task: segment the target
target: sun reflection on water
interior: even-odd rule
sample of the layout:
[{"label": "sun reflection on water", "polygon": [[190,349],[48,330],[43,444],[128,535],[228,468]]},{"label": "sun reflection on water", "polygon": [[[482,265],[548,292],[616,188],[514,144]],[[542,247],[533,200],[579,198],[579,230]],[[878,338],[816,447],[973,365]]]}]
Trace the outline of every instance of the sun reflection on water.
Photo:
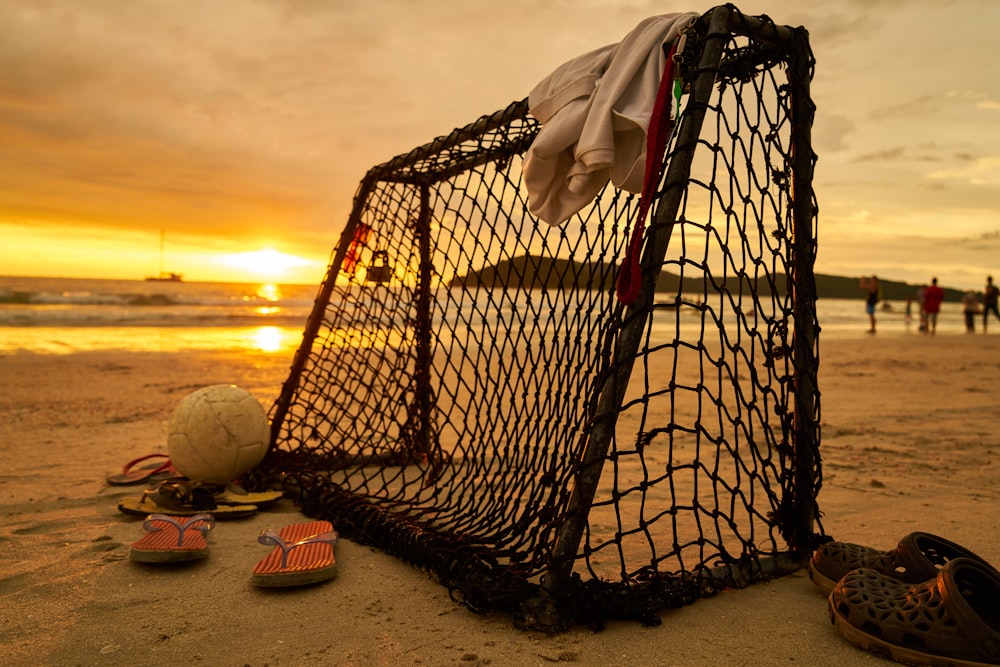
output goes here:
[{"label": "sun reflection on water", "polygon": [[273,326],[258,327],[253,335],[253,339],[256,349],[266,352],[276,352],[283,349],[285,336],[284,332],[281,328]]},{"label": "sun reflection on water", "polygon": [[254,309],[254,312],[259,315],[271,315],[276,314],[281,312],[281,308],[276,306],[261,306]]},{"label": "sun reflection on water", "polygon": [[[261,299],[273,304],[279,302],[283,296],[279,287],[274,284],[262,284],[257,288],[254,299]],[[282,309],[276,305],[263,305],[254,308],[254,313],[263,316],[275,315],[280,313]],[[251,300],[251,297],[243,297],[247,300]]]},{"label": "sun reflection on water", "polygon": [[274,284],[263,284],[257,289],[256,296],[262,299],[273,302],[278,301],[283,297],[278,286]]},{"label": "sun reflection on water", "polygon": [[202,350],[262,352],[268,354],[292,353],[301,339],[301,329],[275,326],[254,327],[0,327],[0,354],[12,352],[31,352],[45,354],[69,354],[87,351],[180,352],[186,350]]}]

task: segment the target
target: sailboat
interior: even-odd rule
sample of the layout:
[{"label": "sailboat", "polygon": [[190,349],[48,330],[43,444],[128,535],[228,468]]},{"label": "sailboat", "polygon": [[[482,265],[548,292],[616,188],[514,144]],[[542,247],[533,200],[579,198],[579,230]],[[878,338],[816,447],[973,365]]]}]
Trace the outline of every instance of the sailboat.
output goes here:
[{"label": "sailboat", "polygon": [[163,269],[163,264],[165,241],[165,232],[161,229],[160,236],[160,273],[156,276],[149,276],[145,277],[145,281],[160,282],[183,282],[182,274],[171,272],[165,272]]}]

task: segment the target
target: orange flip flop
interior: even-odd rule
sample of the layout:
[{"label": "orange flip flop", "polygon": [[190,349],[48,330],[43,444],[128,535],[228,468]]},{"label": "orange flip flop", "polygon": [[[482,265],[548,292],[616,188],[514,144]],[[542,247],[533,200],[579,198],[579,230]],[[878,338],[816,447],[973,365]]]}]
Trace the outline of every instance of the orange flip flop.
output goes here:
[{"label": "orange flip flop", "polygon": [[269,529],[262,531],[258,539],[259,544],[276,546],[271,553],[256,564],[253,570],[251,580],[255,585],[263,587],[287,587],[311,584],[331,579],[336,576],[336,561],[333,548],[339,538],[329,521],[315,521],[286,526],[279,533]]},{"label": "orange flip flop", "polygon": [[133,562],[152,563],[170,563],[197,560],[207,557],[208,551],[205,533],[214,528],[215,520],[211,514],[198,514],[188,517],[180,517],[161,514],[151,514],[142,525],[147,532],[140,540],[131,545],[130,558]]}]

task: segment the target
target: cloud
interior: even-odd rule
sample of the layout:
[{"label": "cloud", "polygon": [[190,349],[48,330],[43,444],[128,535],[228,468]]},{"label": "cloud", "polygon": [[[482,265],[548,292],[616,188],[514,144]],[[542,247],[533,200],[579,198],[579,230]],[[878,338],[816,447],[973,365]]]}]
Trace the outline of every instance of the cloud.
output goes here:
[{"label": "cloud", "polygon": [[870,114],[871,119],[876,121],[897,120],[907,117],[915,117],[926,116],[939,113],[945,102],[945,96],[937,93],[928,93],[888,106],[875,109]]},{"label": "cloud", "polygon": [[[0,176],[0,222],[86,224],[118,232],[164,227],[212,243],[232,243],[270,228],[327,251],[346,220],[357,184],[369,168],[525,96],[533,85],[565,60],[619,39],[644,17],[674,9],[654,0],[509,0],[416,1],[412,0],[246,0],[240,3],[167,0],[153,2],[1,0],[0,9]],[[993,43],[999,5],[992,0],[852,0],[842,3],[807,3],[789,0],[748,0],[738,6],[749,14],[766,13],[779,23],[807,27],[818,63],[812,89],[818,109],[812,136],[819,156],[816,187],[822,213],[864,210],[887,229],[904,234],[920,210],[932,217],[955,202],[996,220],[996,167],[990,156],[1000,154],[993,112],[1000,108],[995,91],[984,88],[996,65],[980,57]],[[938,50],[942,27],[962,38]],[[719,3],[702,0],[682,8],[702,12]]]},{"label": "cloud", "polygon": [[969,152],[960,151],[956,152],[949,152],[949,148],[932,142],[911,145],[895,146],[859,155],[853,158],[851,162],[858,163],[872,162],[885,163],[899,162],[910,164],[918,162],[935,163],[950,161],[961,163],[969,163],[981,159]]},{"label": "cloud", "polygon": [[850,146],[849,139],[850,135],[856,131],[857,125],[856,120],[845,114],[834,112],[819,115],[815,120],[812,138],[817,150],[823,154],[842,151],[846,150]]},{"label": "cloud", "polygon": [[945,287],[972,288],[981,287],[985,275],[996,271],[994,259],[1000,251],[1000,234],[994,232],[972,237],[951,233],[947,226],[940,226],[933,234],[913,233],[905,235],[885,234],[873,219],[864,227],[837,229],[837,233],[821,231],[816,272],[849,275],[875,274],[916,284],[927,281],[932,276],[937,275]]},{"label": "cloud", "polygon": [[1000,186],[1000,156],[991,156],[973,159],[971,163],[960,169],[943,170],[930,173],[926,177],[935,180],[951,180],[964,181],[973,185]]}]

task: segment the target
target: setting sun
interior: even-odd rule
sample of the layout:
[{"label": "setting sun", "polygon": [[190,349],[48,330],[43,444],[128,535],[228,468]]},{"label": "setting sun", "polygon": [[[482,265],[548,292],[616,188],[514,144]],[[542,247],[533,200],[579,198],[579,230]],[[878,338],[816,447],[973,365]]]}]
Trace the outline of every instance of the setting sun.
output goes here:
[{"label": "setting sun", "polygon": [[260,276],[273,278],[281,276],[291,269],[301,267],[310,263],[308,260],[268,248],[257,251],[228,255],[223,258],[222,263],[227,266],[246,270]]}]

